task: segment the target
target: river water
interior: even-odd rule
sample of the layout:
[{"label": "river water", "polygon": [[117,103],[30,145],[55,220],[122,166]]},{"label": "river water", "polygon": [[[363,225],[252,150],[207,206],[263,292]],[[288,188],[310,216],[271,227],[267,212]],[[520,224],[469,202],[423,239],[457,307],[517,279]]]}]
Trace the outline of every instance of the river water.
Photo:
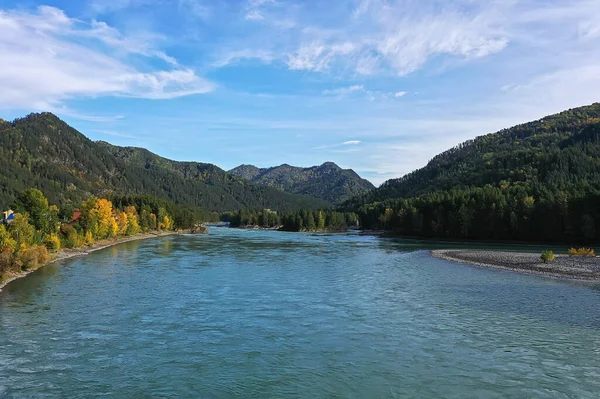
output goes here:
[{"label": "river water", "polygon": [[597,398],[600,393],[600,286],[473,267],[431,258],[427,250],[418,250],[399,240],[356,235],[319,235],[213,228],[207,236],[173,236],[122,244],[82,257],[51,265],[8,285],[0,294],[0,398],[51,397],[59,398],[116,397],[264,398],[279,397],[327,398]]}]

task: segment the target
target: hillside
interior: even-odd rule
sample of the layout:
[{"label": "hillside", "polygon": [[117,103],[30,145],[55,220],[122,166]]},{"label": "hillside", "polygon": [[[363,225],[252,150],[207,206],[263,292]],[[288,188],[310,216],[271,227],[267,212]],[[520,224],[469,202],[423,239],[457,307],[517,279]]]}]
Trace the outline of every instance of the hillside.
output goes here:
[{"label": "hillside", "polygon": [[596,225],[600,230],[600,103],[563,112],[468,141],[433,158],[425,167],[398,179],[389,180],[379,188],[361,197],[356,197],[344,205],[348,209],[361,210],[362,221],[365,227],[394,230],[404,234],[451,238],[592,242],[599,242]]},{"label": "hillside", "polygon": [[488,184],[497,185],[523,185],[540,190],[574,190],[582,192],[600,190],[599,155],[598,135],[600,130],[600,102],[592,105],[573,109],[532,122],[517,126],[470,140],[436,156],[424,167],[397,179],[388,180],[377,189],[363,198],[363,202],[379,201],[392,198],[409,198],[436,191],[472,187],[482,187]]},{"label": "hillside", "polygon": [[327,162],[321,165],[305,168],[291,166],[286,164],[270,168],[260,168],[250,165],[241,165],[229,171],[229,173],[254,182],[260,184],[278,188],[290,193],[308,195],[338,204],[355,196],[363,194],[375,188],[370,182],[362,178],[351,169],[343,169],[331,162]]},{"label": "hillside", "polygon": [[30,115],[12,122],[0,121],[0,206],[7,207],[19,192],[30,187],[40,188],[53,204],[78,203],[89,195],[126,194],[146,194],[170,200],[179,204],[199,206],[209,211],[231,211],[248,208],[283,210],[291,210],[303,208],[321,208],[331,206],[327,202],[307,196],[292,195],[271,187],[261,186],[229,174],[214,165],[192,162],[179,162],[168,160],[141,148],[124,148],[90,140],[51,113]]}]

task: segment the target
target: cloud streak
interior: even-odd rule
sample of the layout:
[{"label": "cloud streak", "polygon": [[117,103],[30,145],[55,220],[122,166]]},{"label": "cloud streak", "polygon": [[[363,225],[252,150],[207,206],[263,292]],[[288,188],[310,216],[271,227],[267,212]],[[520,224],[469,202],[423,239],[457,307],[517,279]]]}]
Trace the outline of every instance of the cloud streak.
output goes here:
[{"label": "cloud streak", "polygon": [[[0,69],[0,84],[3,88],[3,94],[0,98],[0,108],[15,108],[44,109],[55,108],[68,99],[83,97],[118,96],[153,99],[166,99],[195,94],[207,93],[214,89],[215,85],[200,77],[191,68],[180,66],[176,60],[160,50],[154,48],[150,37],[127,37],[105,23],[97,21],[84,22],[68,17],[63,11],[53,7],[41,6],[34,13],[15,11],[0,11],[0,25],[3,33],[0,37],[0,51],[3,65]],[[143,60],[161,60],[166,68],[158,68]]]}]

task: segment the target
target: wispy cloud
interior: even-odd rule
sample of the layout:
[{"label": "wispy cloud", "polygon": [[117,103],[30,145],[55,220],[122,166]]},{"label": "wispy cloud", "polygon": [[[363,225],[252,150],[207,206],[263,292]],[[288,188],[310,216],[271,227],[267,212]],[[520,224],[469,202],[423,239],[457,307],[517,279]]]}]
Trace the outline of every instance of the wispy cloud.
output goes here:
[{"label": "wispy cloud", "polygon": [[251,21],[260,21],[265,19],[263,13],[264,8],[278,4],[275,0],[248,0],[245,11],[244,19]]},{"label": "wispy cloud", "polygon": [[111,130],[100,130],[94,129],[93,131],[101,134],[110,136],[115,137],[131,139],[137,139],[140,137],[134,135],[126,134],[117,131]]},{"label": "wispy cloud", "polygon": [[[327,145],[322,145],[312,148],[316,150],[335,149],[339,149],[335,151],[342,152],[353,152],[356,150],[354,149],[348,149],[344,147],[352,146],[356,146],[362,142],[359,140],[348,140],[350,141],[345,141],[340,143],[336,143]],[[345,148],[346,149],[341,149],[341,148]]]},{"label": "wispy cloud", "polygon": [[[41,6],[33,13],[10,10],[0,12],[0,23],[3,33],[0,37],[0,45],[3,66],[0,70],[0,84],[3,88],[3,94],[0,98],[0,108],[23,108],[46,109],[59,106],[64,100],[77,97],[120,96],[154,99],[164,99],[209,92],[215,88],[213,84],[198,76],[193,69],[177,65],[178,61],[153,47],[151,37],[128,37],[103,22],[96,21],[84,22],[69,17],[63,11],[53,7]],[[163,60],[167,67],[163,69],[143,64],[143,59]],[[131,57],[143,57],[138,60]]]},{"label": "wispy cloud", "polygon": [[205,0],[179,0],[179,5],[180,9],[186,13],[190,13],[194,16],[203,19],[209,19],[213,15],[213,11],[211,7],[209,2]]},{"label": "wispy cloud", "polygon": [[271,52],[259,49],[255,50],[247,48],[247,49],[227,51],[221,50],[216,56],[216,60],[212,62],[212,66],[217,68],[238,63],[244,60],[255,60],[267,64],[271,62],[275,59],[275,55]]},{"label": "wispy cloud", "polygon": [[406,91],[392,92],[387,92],[375,90],[370,90],[366,88],[362,85],[353,85],[346,87],[342,87],[334,89],[327,89],[323,91],[323,94],[327,96],[335,96],[339,98],[344,98],[350,95],[355,94],[361,94],[370,101],[390,99],[391,98],[399,98],[404,96],[408,93]]},{"label": "wispy cloud", "polygon": [[333,89],[328,89],[323,91],[323,94],[328,95],[337,95],[337,96],[350,94],[351,93],[359,92],[363,92],[365,91],[364,86],[360,85],[350,85],[352,86]]},{"label": "wispy cloud", "polygon": [[82,120],[90,122],[113,122],[125,119],[125,116],[121,115],[110,116],[94,115],[82,114],[74,111],[66,107],[61,107],[57,108],[48,108],[47,111],[54,112],[60,115],[68,116],[75,119]]},{"label": "wispy cloud", "polygon": [[[303,3],[302,12],[291,17],[285,7],[278,8],[273,20],[292,19],[296,28],[285,43],[277,43],[276,37],[265,45],[274,44],[279,47],[282,60],[290,69],[322,72],[333,70],[360,75],[388,74],[407,75],[419,69],[429,61],[437,57],[445,56],[471,60],[484,57],[502,51],[508,44],[511,38],[502,28],[505,21],[501,12],[506,6],[461,0],[449,1],[442,9],[435,1],[415,2],[411,0],[369,0],[360,2],[347,13],[342,7],[330,7],[336,14],[314,17],[324,11],[311,9],[310,3]],[[245,17],[251,20],[264,20],[260,7],[266,4],[273,5],[274,1],[251,1]],[[316,21],[327,22],[320,25]]]}]

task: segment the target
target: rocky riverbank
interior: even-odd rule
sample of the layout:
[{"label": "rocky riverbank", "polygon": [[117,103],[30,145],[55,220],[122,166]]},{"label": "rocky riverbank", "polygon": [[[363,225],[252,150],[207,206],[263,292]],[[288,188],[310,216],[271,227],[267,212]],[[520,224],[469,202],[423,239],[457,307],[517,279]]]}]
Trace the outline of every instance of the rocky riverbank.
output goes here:
[{"label": "rocky riverbank", "polygon": [[432,250],[430,254],[434,257],[450,261],[464,263],[482,267],[488,267],[524,273],[543,275],[549,277],[582,280],[600,280],[600,257],[577,257],[565,255],[556,255],[556,259],[552,262],[548,263],[543,263],[540,258],[540,253],[534,253],[504,252],[498,251],[466,250],[453,250]]}]

